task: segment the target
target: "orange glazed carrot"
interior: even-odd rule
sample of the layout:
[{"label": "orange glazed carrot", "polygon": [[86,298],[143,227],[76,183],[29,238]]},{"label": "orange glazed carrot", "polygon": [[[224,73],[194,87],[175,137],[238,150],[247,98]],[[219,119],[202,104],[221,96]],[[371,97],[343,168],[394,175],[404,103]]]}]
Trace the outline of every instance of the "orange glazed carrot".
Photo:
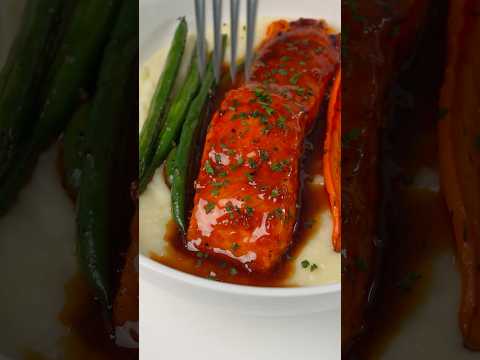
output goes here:
[{"label": "orange glazed carrot", "polygon": [[480,80],[478,41],[480,37],[480,22],[472,15],[480,11],[480,2],[476,0],[450,1],[448,36],[448,57],[440,103],[438,134],[440,169],[442,191],[451,214],[462,282],[462,291],[459,318],[460,327],[464,340],[465,346],[473,350],[480,350],[480,170],[480,123],[478,119],[478,110],[480,106],[480,96],[478,92],[478,84]]},{"label": "orange glazed carrot", "polygon": [[332,88],[328,109],[327,118],[327,129],[324,147],[324,158],[323,162],[325,182],[333,218],[333,228],[332,241],[335,251],[339,252],[341,249],[341,70],[339,69]]}]

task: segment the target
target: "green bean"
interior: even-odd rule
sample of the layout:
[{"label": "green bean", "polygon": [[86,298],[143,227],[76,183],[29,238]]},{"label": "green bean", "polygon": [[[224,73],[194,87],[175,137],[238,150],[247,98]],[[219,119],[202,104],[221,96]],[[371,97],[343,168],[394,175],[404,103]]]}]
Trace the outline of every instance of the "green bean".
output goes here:
[{"label": "green bean", "polygon": [[68,125],[64,133],[63,140],[63,160],[64,182],[69,193],[76,196],[80,187],[83,162],[85,156],[86,140],[86,128],[88,125],[89,116],[91,111],[91,103],[86,103],[79,108]]},{"label": "green bean", "polygon": [[25,140],[31,132],[32,124],[36,122],[38,108],[37,104],[40,93],[40,84],[44,81],[56,50],[55,39],[59,30],[58,18],[64,14],[64,10],[68,7],[69,1],[59,0],[31,0],[27,3],[20,31],[12,47],[12,51],[8,57],[6,65],[2,71],[0,89],[0,179],[3,181],[12,164],[18,161],[18,151],[24,147]]},{"label": "green bean", "polygon": [[[172,214],[177,224],[182,232],[186,233],[187,228],[186,213],[186,200],[188,171],[190,165],[190,161],[195,143],[194,139],[197,137],[199,128],[201,124],[201,115],[215,85],[215,81],[213,67],[213,59],[211,59],[207,67],[205,76],[202,80],[201,88],[198,94],[190,105],[186,119],[183,125],[179,142],[177,147],[175,164],[172,175],[173,179],[171,191],[172,195]],[[225,46],[227,37],[223,34],[223,49]]]},{"label": "green bean", "polygon": [[101,61],[102,52],[111,30],[113,21],[118,13],[120,2],[108,0],[79,0],[70,22],[66,27],[65,34],[49,76],[49,81],[47,81],[45,101],[38,121],[33,131],[33,141],[39,149],[45,148],[52,140],[56,139],[65,126],[69,116],[75,108],[80,89],[86,85]]},{"label": "green bean", "polygon": [[176,96],[171,105],[168,111],[164,126],[160,134],[159,140],[152,160],[145,172],[139,183],[139,190],[141,194],[144,191],[155,171],[163,162],[173,147],[177,139],[182,126],[184,122],[188,107],[197,93],[200,86],[200,76],[197,65],[197,54],[194,50],[189,71],[180,91]]},{"label": "green bean", "polygon": [[115,180],[112,174],[115,164],[115,152],[121,139],[126,105],[131,94],[131,78],[132,68],[136,63],[138,55],[138,2],[129,0],[123,2],[122,7],[110,39],[105,51],[87,129],[87,141],[86,154],[83,163],[81,184],[77,202],[77,254],[81,268],[99,300],[109,313],[112,305],[112,268],[111,249],[113,245],[112,236],[112,230],[116,225],[112,213],[112,194],[111,190]]},{"label": "green bean", "polygon": [[139,178],[143,179],[154,155],[160,132],[164,126],[165,117],[164,117],[171,94],[172,89],[175,82],[184,52],[188,30],[187,24],[185,18],[182,18],[176,30],[167,58],[165,66],[159,80],[154,94],[151,101],[147,117],[140,133],[139,148]]},{"label": "green bean", "polygon": [[174,147],[170,152],[166,160],[165,172],[168,184],[171,188],[172,184],[174,175],[174,171],[176,159],[176,148]]}]

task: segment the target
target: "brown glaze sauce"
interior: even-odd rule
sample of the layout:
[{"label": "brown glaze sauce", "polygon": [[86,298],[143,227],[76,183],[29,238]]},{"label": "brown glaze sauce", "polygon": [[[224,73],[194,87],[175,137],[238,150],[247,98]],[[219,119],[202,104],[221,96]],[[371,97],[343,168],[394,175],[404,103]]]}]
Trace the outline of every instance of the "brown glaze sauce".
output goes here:
[{"label": "brown glaze sauce", "polygon": [[[257,273],[249,273],[239,268],[233,267],[226,262],[207,258],[199,258],[184,248],[184,240],[177,228],[175,223],[172,219],[167,225],[165,239],[169,245],[164,255],[150,254],[151,258],[165,265],[183,272],[201,277],[228,283],[253,286],[278,287],[283,287],[286,279],[293,273],[294,265],[293,260],[320,226],[320,215],[325,211],[330,211],[327,193],[324,185],[312,184],[313,176],[323,174],[323,145],[325,125],[325,114],[322,110],[314,128],[306,140],[304,155],[302,159],[301,184],[301,210],[295,226],[293,245],[281,263],[271,272],[265,274]],[[214,112],[218,107],[228,90],[239,86],[243,81],[242,71],[240,70],[234,85],[228,76],[224,76],[214,100]],[[228,74],[228,68],[224,66],[223,71]]]}]

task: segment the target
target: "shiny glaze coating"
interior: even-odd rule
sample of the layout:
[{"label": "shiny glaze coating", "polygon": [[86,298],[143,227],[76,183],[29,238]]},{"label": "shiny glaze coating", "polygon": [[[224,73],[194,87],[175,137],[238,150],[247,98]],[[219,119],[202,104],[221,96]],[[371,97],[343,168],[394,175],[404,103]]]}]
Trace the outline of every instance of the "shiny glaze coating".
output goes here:
[{"label": "shiny glaze coating", "polygon": [[323,22],[311,20],[301,20],[291,23],[281,21],[273,23],[268,30],[269,37],[260,48],[258,57],[253,66],[251,79],[243,86],[227,93],[224,100],[212,120],[207,135],[202,157],[200,172],[196,182],[196,191],[193,210],[187,235],[186,248],[197,253],[223,259],[248,271],[267,272],[275,267],[292,244],[298,209],[299,175],[299,160],[303,152],[303,141],[318,114],[328,84],[335,72],[339,59],[335,38],[330,37]]}]

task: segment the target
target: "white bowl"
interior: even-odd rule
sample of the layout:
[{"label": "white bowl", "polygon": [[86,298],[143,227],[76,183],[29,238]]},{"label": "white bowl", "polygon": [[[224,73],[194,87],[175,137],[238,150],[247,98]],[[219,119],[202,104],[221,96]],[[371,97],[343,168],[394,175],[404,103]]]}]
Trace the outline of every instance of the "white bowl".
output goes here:
[{"label": "white bowl", "polygon": [[[220,309],[266,316],[286,316],[320,312],[340,308],[341,287],[339,283],[327,285],[291,288],[278,288],[256,287],[230,284],[209,280],[178,271],[152,260],[140,253],[139,258],[139,268],[141,278],[148,281],[157,287],[180,296]],[[142,63],[158,49],[165,45],[171,35],[177,17],[186,15],[188,19],[193,19],[193,1],[164,1],[140,0],[140,59]],[[309,17],[325,19],[332,27],[340,29],[341,13],[339,0],[299,0],[293,3],[275,0],[260,0],[258,14],[267,17],[290,18]],[[224,17],[228,15],[228,9],[224,9]]]}]

